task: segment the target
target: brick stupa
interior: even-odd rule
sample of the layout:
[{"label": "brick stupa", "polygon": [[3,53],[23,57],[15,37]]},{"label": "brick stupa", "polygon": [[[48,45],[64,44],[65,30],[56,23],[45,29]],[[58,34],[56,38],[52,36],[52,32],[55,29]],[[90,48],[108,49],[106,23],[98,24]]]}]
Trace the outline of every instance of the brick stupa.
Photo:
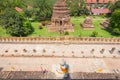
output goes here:
[{"label": "brick stupa", "polygon": [[92,18],[88,17],[87,17],[81,25],[83,30],[94,30],[93,22]]},{"label": "brick stupa", "polygon": [[72,22],[71,24],[70,19],[69,10],[66,3],[66,0],[57,0],[57,1],[54,6],[53,10],[52,19],[51,17],[51,22],[48,26],[48,31],[51,32],[55,32],[64,33],[66,31],[70,32],[74,32],[74,28]]}]

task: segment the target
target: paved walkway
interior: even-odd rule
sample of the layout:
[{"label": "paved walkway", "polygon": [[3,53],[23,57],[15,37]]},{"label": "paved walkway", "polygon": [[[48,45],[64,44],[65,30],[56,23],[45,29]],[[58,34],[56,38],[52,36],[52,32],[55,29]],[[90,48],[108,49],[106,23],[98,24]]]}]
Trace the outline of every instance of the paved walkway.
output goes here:
[{"label": "paved walkway", "polygon": [[[7,43],[9,44],[0,44],[0,55],[13,55],[11,54],[18,55],[33,55],[42,56],[40,55],[51,56],[53,55],[58,56],[65,56],[70,57],[74,56],[79,57],[95,57],[93,56],[100,57],[119,57],[120,59],[120,45],[118,44],[56,44],[58,43],[54,44],[13,44]],[[114,49],[112,54],[111,54],[110,50],[111,52],[112,48],[116,48]],[[104,51],[101,50],[104,49]]]},{"label": "paved walkway", "polygon": [[53,65],[59,65],[60,62],[61,64],[62,59],[65,59],[67,64],[69,65],[70,69],[70,73],[77,72],[97,72],[100,68],[101,70],[101,72],[104,73],[113,73],[115,72],[113,71],[118,69],[119,71],[117,72],[120,72],[120,62],[119,64],[120,60],[120,59],[110,58],[104,58],[106,59],[98,58],[57,58],[53,57],[55,58],[50,57],[52,58],[38,57],[30,57],[32,58],[28,57],[0,57],[0,67],[2,71],[39,71],[44,70],[52,72],[53,69],[52,68]]},{"label": "paved walkway", "polygon": [[[118,44],[56,44],[58,43],[54,44],[15,44],[10,43],[6,44],[0,44],[0,70],[7,71],[42,71],[46,70],[48,71],[52,71],[52,66],[54,65],[58,65],[61,61],[64,58],[69,65],[70,67],[70,72],[97,72],[110,73],[114,72],[119,73],[120,67],[120,52],[119,54],[120,49],[120,45]],[[54,55],[56,57],[23,57],[21,56],[23,55],[34,55],[38,56],[42,55],[46,56],[50,56]],[[20,57],[1,57],[4,55],[17,55],[22,57]],[[112,48],[114,48],[112,55],[110,52]],[[102,54],[101,51],[103,49],[105,50]],[[92,52],[90,51],[93,50]],[[64,56],[66,57],[63,57]]]}]

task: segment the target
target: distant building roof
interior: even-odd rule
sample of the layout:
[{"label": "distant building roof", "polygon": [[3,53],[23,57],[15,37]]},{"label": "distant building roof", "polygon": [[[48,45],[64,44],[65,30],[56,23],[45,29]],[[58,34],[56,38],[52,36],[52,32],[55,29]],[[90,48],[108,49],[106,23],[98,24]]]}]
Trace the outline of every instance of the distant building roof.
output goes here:
[{"label": "distant building roof", "polygon": [[86,0],[86,3],[89,3],[87,4],[92,3],[109,3],[109,1],[111,1],[113,3],[116,1],[114,0]]},{"label": "distant building roof", "polygon": [[18,12],[22,12],[23,10],[21,8],[17,7],[15,7],[15,10]]},{"label": "distant building roof", "polygon": [[106,8],[107,9],[93,9],[90,11],[94,14],[106,14],[112,12],[110,10]]}]

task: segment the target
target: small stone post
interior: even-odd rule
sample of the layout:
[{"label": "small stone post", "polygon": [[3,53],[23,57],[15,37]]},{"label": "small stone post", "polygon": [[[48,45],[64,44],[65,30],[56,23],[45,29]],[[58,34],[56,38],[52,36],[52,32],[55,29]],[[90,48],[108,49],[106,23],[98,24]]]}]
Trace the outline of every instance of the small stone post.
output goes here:
[{"label": "small stone post", "polygon": [[102,55],[104,53],[105,49],[101,49],[100,52]]},{"label": "small stone post", "polygon": [[92,55],[93,54],[95,50],[93,48],[91,51]]},{"label": "small stone post", "polygon": [[116,48],[114,46],[110,51],[111,54],[113,54]]}]

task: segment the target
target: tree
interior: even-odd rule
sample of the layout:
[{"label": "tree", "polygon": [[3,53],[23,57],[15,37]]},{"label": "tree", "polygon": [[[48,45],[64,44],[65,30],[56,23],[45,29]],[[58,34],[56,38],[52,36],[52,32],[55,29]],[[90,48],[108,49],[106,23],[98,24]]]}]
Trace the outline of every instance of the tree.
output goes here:
[{"label": "tree", "polygon": [[120,10],[115,10],[112,14],[110,21],[110,30],[114,33],[118,35],[120,35]]},{"label": "tree", "polygon": [[32,27],[31,23],[29,21],[25,21],[25,23],[24,21],[22,26],[11,26],[7,28],[7,32],[11,34],[12,36],[16,36],[21,37],[22,36],[26,36],[32,33],[34,30]]},{"label": "tree", "polygon": [[111,8],[113,5],[113,4],[110,0],[106,6],[106,8],[111,9]]},{"label": "tree", "polygon": [[85,15],[89,14],[89,10],[87,8],[86,4],[84,0],[78,0],[70,1],[68,0],[67,2],[70,9],[70,14],[74,16],[78,16],[82,14],[86,14]]},{"label": "tree", "polygon": [[16,5],[18,7],[22,7],[24,5],[23,0],[3,0],[5,1],[1,0],[1,1],[0,5],[1,3],[0,11],[0,24],[3,28],[7,30],[7,33],[11,34],[13,36],[19,36],[17,37],[22,36],[26,36],[33,32],[34,30],[31,25],[31,24],[24,15],[24,12],[22,12],[20,13],[15,10]]},{"label": "tree", "polygon": [[24,3],[28,6],[31,6],[32,8],[31,9],[25,8],[24,9],[25,14],[27,18],[34,19],[39,19],[37,20],[42,19],[50,18],[52,15],[53,8],[53,4],[57,1],[55,0],[22,0],[26,2]]},{"label": "tree", "polygon": [[34,15],[34,9],[33,8],[29,9],[27,8],[24,10],[25,14],[25,15],[28,19],[33,17]]},{"label": "tree", "polygon": [[[22,0],[1,0],[0,3],[0,26],[1,24],[3,27],[3,24],[5,28],[9,23],[8,22],[7,23],[8,19],[11,19],[11,17],[16,17],[14,15],[10,16],[10,15],[15,13],[15,7],[21,7],[21,8],[25,6],[24,1]],[[14,22],[12,21],[14,20],[9,20],[9,22]]]},{"label": "tree", "polygon": [[0,0],[0,14],[3,10],[4,11],[9,8],[13,9],[17,6],[22,8],[26,6],[25,3],[25,1],[23,0]]},{"label": "tree", "polygon": [[46,18],[50,18],[52,16],[52,12],[53,4],[49,4],[49,1],[45,0],[35,0],[34,4],[33,8],[34,6],[35,14],[38,19],[41,18],[45,19]]},{"label": "tree", "polygon": [[113,11],[120,9],[120,0],[116,1],[110,8],[111,12],[115,12]]}]

